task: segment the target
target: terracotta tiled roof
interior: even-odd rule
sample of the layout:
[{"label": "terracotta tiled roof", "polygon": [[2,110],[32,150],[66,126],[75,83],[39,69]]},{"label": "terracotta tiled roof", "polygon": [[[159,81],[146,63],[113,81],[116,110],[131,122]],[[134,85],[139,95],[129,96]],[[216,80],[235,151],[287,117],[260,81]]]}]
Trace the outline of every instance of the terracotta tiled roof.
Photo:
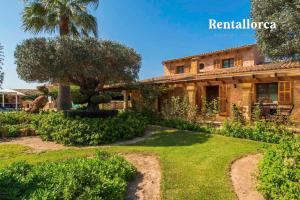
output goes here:
[{"label": "terracotta tiled roof", "polygon": [[165,63],[178,61],[182,60],[186,60],[191,59],[196,57],[207,56],[214,55],[218,54],[223,53],[234,51],[245,49],[246,49],[256,46],[256,44],[250,44],[248,45],[241,46],[239,47],[231,48],[220,50],[209,52],[199,54],[191,56],[184,57],[175,59],[172,59],[166,60],[162,62],[164,64]]},{"label": "terracotta tiled roof", "polygon": [[212,77],[216,78],[221,77],[219,78],[226,76],[233,76],[246,74],[253,73],[253,74],[262,72],[266,73],[267,72],[271,72],[275,73],[284,70],[295,69],[299,69],[299,74],[300,72],[300,62],[276,62],[274,63],[264,64],[252,66],[235,67],[231,68],[221,69],[216,69],[200,73],[196,75],[190,74],[183,74],[177,75],[163,76],[147,79],[140,81],[143,83],[159,83],[177,81],[181,81],[179,80],[185,81],[201,79],[202,80],[207,78],[208,79]]}]

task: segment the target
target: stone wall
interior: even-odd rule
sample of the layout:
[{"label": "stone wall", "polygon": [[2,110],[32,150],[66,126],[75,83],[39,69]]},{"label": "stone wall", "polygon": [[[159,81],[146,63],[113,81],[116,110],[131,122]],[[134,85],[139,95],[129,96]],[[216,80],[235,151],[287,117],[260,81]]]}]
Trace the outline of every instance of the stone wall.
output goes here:
[{"label": "stone wall", "polygon": [[297,121],[300,121],[300,80],[298,80],[293,82],[293,100],[294,108],[292,112],[292,118]]},{"label": "stone wall", "polygon": [[182,61],[178,61],[170,63],[165,63],[164,66],[164,75],[172,75],[176,73],[176,67],[179,66],[185,66],[185,68],[184,73],[189,74],[189,73],[194,74],[195,74],[199,73],[198,68],[199,64],[202,63],[204,64],[205,68],[199,72],[203,72],[213,70],[215,69],[214,65],[214,61],[218,58],[221,62],[223,59],[236,58],[236,56],[242,57],[243,62],[242,66],[252,66],[256,64],[258,64],[262,62],[263,57],[260,56],[260,54],[255,46],[248,49],[246,49],[233,52],[226,52],[218,54],[211,55],[211,56],[200,57],[194,56],[196,57],[186,60]]}]

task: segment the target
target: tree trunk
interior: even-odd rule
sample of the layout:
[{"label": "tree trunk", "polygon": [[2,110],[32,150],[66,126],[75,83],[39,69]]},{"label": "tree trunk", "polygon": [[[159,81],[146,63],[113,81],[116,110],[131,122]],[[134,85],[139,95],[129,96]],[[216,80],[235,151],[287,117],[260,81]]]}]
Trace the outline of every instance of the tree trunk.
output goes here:
[{"label": "tree trunk", "polygon": [[71,96],[70,85],[63,84],[59,84],[58,92],[57,109],[60,110],[70,110],[72,106],[71,103]]},{"label": "tree trunk", "polygon": [[[71,94],[70,85],[66,84],[63,84],[59,83],[58,94],[57,105],[57,109],[60,110],[70,110],[72,106],[71,98]],[[60,23],[60,36],[67,36],[70,34],[69,27],[69,18],[67,17],[63,17]]]},{"label": "tree trunk", "polygon": [[87,111],[90,112],[96,112],[100,111],[99,106],[99,104],[95,104],[89,101],[87,107]]}]

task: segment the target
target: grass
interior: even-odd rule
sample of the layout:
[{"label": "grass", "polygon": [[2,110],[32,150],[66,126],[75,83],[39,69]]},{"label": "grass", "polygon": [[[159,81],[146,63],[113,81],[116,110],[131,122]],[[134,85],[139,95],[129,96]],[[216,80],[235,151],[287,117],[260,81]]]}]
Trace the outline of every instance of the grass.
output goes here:
[{"label": "grass", "polygon": [[[163,172],[162,189],[162,199],[179,199],[224,200],[236,199],[230,180],[229,173],[230,163],[237,158],[245,154],[258,152],[263,150],[265,144],[258,142],[242,139],[233,138],[216,135],[209,135],[198,133],[166,130],[158,132],[150,138],[137,144],[130,146],[103,147],[101,148],[111,152],[130,152],[135,151],[156,154],[160,160]],[[57,161],[73,157],[81,157],[94,155],[96,148],[80,149],[71,149],[33,154],[27,154],[21,146],[0,145],[0,167],[3,167],[15,161],[25,160],[31,163],[36,163],[42,161]],[[8,153],[12,156],[3,157],[3,155]]]}]

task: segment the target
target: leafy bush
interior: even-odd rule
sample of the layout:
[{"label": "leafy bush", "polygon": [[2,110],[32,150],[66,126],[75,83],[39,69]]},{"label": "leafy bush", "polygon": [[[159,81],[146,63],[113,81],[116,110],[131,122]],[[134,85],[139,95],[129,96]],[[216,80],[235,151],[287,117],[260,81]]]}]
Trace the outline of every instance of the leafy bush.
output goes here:
[{"label": "leafy bush", "polygon": [[26,128],[33,128],[37,121],[38,121],[38,117],[35,116],[37,115],[32,115],[25,112],[4,112],[0,113],[0,124],[2,128],[1,129],[1,133],[0,135],[7,137],[15,137],[20,136],[20,130]]},{"label": "leafy bush", "polygon": [[259,166],[259,173],[258,178],[259,184],[258,188],[264,195],[268,199],[296,200],[300,200],[300,138],[296,136],[288,136],[290,137],[285,137],[280,141],[279,145],[273,146],[266,152],[262,161]]},{"label": "leafy bush", "polygon": [[175,96],[173,96],[170,101],[166,101],[162,109],[162,115],[164,119],[170,120],[174,120],[185,119],[186,122],[192,123],[197,121],[197,115],[198,109],[196,105],[191,105],[188,100],[187,98],[173,97]]},{"label": "leafy bush", "polygon": [[54,113],[41,114],[39,122],[37,126],[37,132],[43,139],[47,140],[51,140],[67,145],[96,145],[115,142],[119,140],[130,139],[143,134],[146,128],[148,122],[147,122],[146,118],[138,114],[131,112],[126,112],[122,113],[118,116],[113,118],[104,119],[92,118],[72,118],[64,117],[63,113],[53,112]]},{"label": "leafy bush", "polygon": [[83,110],[74,110],[70,111],[65,111],[64,114],[67,117],[80,117],[97,118],[103,118],[116,117],[118,114],[118,110],[101,110],[94,112],[87,111]]},{"label": "leafy bush", "polygon": [[231,121],[226,121],[222,127],[218,129],[215,129],[214,133],[217,134],[234,137],[240,138],[244,138],[259,141],[273,143],[278,143],[280,139],[286,135],[290,135],[294,134],[290,131],[284,126],[279,126],[272,122],[268,122],[264,120],[260,120],[262,121],[258,121],[251,124],[245,125],[239,122]]},{"label": "leafy bush", "polygon": [[243,114],[242,110],[243,109],[239,107],[235,104],[234,103],[232,107],[233,119],[234,121],[239,123],[244,124],[246,123],[246,120]]},{"label": "leafy bush", "polygon": [[26,200],[41,199],[64,199],[68,200],[75,199],[100,199],[98,200],[124,199],[124,195],[126,190],[127,182],[131,180],[136,173],[136,169],[130,164],[122,158],[118,156],[109,154],[105,152],[98,152],[96,158],[78,158],[56,163],[44,162],[37,165],[33,165],[23,162],[14,163],[7,167],[0,170],[0,199],[22,199]]}]

